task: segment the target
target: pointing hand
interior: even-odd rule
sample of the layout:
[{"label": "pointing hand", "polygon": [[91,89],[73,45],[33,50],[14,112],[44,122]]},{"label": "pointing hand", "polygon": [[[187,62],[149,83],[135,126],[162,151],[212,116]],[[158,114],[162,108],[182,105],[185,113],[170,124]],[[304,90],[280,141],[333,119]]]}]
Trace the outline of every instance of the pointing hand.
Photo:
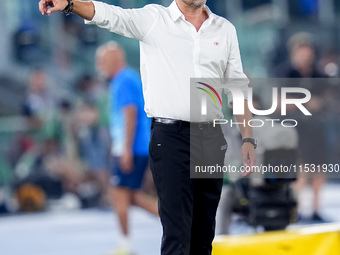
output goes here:
[{"label": "pointing hand", "polygon": [[42,14],[43,15],[49,15],[54,12],[59,11],[63,11],[68,4],[68,1],[66,0],[41,0],[39,3],[39,10]]}]

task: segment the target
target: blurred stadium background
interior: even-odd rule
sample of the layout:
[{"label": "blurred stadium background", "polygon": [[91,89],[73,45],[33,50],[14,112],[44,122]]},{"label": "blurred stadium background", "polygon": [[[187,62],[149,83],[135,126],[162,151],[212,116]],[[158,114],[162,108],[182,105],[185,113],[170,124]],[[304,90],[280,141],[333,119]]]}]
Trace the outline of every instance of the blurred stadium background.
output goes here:
[{"label": "blurred stadium background", "polygon": [[[45,17],[38,12],[38,0],[0,0],[0,222],[0,253],[6,255],[32,254],[36,255],[71,254],[104,254],[115,246],[118,229],[103,193],[105,189],[105,178],[100,173],[109,169],[108,110],[107,84],[98,77],[95,68],[95,53],[98,46],[110,40],[114,40],[121,44],[127,53],[128,63],[139,71],[139,51],[138,42],[114,34],[94,26],[85,26],[83,20],[74,15],[66,16],[60,13]],[[294,34],[301,32],[308,33],[316,50],[315,69],[324,77],[339,78],[340,22],[340,0],[208,0],[207,4],[213,12],[230,20],[237,27],[244,69],[251,78],[262,78],[284,76],[282,69],[290,63],[290,55],[287,43]],[[132,212],[133,237],[139,254],[148,255],[158,254],[160,243],[161,230],[159,220],[135,208]],[[327,162],[339,163],[340,140],[339,87],[331,88],[333,108],[327,109],[333,121],[323,129],[326,134],[324,149],[327,153]],[[320,194],[320,213],[330,221],[340,221],[339,180],[329,178]],[[172,0],[147,1],[143,0],[107,0],[103,2],[127,8],[141,7],[150,3],[168,6]],[[237,218],[233,218],[229,234],[251,234],[259,230]],[[299,205],[309,214],[312,198],[310,189],[302,189],[303,204]],[[148,193],[155,195],[149,174],[143,186]],[[105,159],[103,165],[95,161],[96,153],[101,153]],[[334,254],[321,249],[318,254]],[[336,239],[340,247],[340,236]],[[283,254],[301,254],[288,252]]]}]

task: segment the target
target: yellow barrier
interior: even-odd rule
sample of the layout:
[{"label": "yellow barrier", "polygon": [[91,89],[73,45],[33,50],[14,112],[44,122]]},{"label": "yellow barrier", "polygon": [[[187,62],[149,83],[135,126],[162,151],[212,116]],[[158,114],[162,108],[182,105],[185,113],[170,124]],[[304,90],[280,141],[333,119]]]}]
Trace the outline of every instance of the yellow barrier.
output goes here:
[{"label": "yellow barrier", "polygon": [[213,255],[340,255],[340,224],[321,224],[323,225],[318,225],[302,227],[297,227],[291,228],[285,231],[280,231],[261,233],[252,235],[232,236],[217,236],[214,241],[213,246]]}]

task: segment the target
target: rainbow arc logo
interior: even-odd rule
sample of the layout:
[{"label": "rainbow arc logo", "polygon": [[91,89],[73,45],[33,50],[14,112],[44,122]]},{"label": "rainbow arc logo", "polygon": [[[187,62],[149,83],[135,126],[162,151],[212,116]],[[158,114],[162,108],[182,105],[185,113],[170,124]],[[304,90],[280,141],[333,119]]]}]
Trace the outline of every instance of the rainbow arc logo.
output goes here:
[{"label": "rainbow arc logo", "polygon": [[[222,101],[219,95],[215,89],[211,86],[205,83],[201,82],[196,82],[199,84],[205,87],[201,88],[203,87],[196,87],[196,88],[201,90],[205,92],[211,97],[215,104],[216,107],[217,105],[217,101],[218,100],[218,101],[222,107]],[[217,100],[215,99],[215,96],[217,99]]]}]

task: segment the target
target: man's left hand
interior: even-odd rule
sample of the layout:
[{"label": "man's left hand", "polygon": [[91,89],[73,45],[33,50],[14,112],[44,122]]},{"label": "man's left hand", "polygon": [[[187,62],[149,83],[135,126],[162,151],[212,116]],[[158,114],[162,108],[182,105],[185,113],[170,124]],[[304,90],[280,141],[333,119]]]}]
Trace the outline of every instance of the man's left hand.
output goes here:
[{"label": "man's left hand", "polygon": [[133,153],[131,151],[127,150],[128,151],[124,151],[124,152],[120,158],[120,167],[122,171],[126,174],[131,173],[134,167],[133,158]]},{"label": "man's left hand", "polygon": [[254,167],[256,163],[256,159],[254,146],[252,143],[246,142],[242,145],[242,146],[241,150],[243,159],[243,163],[244,169],[242,173],[241,174],[242,177],[246,177],[250,175],[253,171],[253,165]]}]

